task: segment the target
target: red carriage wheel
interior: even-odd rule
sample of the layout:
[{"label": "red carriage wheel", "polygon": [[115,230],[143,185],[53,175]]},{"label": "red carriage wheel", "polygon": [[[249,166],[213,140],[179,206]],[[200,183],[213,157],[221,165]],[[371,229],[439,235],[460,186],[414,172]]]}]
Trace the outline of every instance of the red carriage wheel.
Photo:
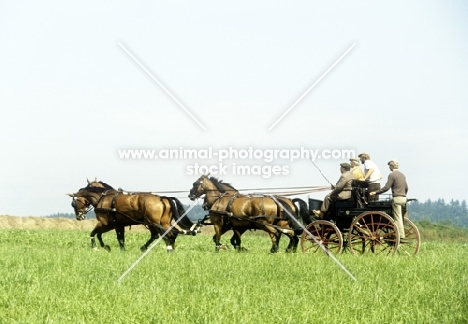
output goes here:
[{"label": "red carriage wheel", "polygon": [[409,218],[404,217],[404,222],[405,238],[401,240],[401,242],[397,251],[399,254],[412,256],[418,254],[421,242],[420,235],[419,231],[415,224],[408,219]]},{"label": "red carriage wheel", "polygon": [[333,254],[339,253],[342,249],[343,243],[343,239],[342,235],[340,231],[336,225],[328,221],[324,220],[316,220],[307,226],[302,235],[301,240],[301,245],[303,253],[315,253],[321,251],[323,252],[328,251]]},{"label": "red carriage wheel", "polygon": [[388,214],[378,211],[367,211],[356,217],[351,224],[348,237],[348,245],[351,253],[356,254],[374,253],[377,254],[393,254],[398,248],[400,237],[398,230],[394,221]]}]

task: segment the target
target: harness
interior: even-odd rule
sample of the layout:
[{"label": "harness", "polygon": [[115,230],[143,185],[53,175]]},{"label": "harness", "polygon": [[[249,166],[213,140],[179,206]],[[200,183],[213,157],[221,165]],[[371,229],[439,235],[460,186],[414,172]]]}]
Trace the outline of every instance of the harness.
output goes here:
[{"label": "harness", "polygon": [[[144,221],[140,221],[120,211],[116,208],[116,202],[119,195],[123,194],[124,193],[120,190],[116,192],[112,198],[110,208],[104,207],[98,207],[103,197],[106,197],[108,192],[107,191],[103,192],[97,204],[96,205],[95,212],[98,213],[102,212],[103,213],[108,213],[108,215],[112,217],[112,221],[116,224],[118,224],[118,221],[116,216],[119,215],[123,216],[132,221],[138,224],[143,225],[146,227],[150,226],[154,226],[162,228],[160,225],[156,224],[151,224]],[[145,215],[146,214],[143,214],[143,220]]]},{"label": "harness", "polygon": [[[232,206],[236,198],[239,198],[237,192],[235,195],[231,196],[226,206],[225,210],[219,210],[220,207],[218,203],[217,209],[210,209],[209,212],[220,215],[226,217],[226,224],[229,224],[231,218],[239,220],[248,221],[254,224],[264,225],[257,220],[259,219],[263,219],[267,218],[271,219],[286,220],[283,216],[284,209],[282,205],[274,200],[273,200],[277,207],[277,212],[276,216],[272,216],[266,215],[264,202],[265,196],[262,196],[261,205],[261,209],[264,213],[261,215],[245,217],[237,216],[232,213]],[[268,225],[276,228],[283,229],[283,227],[272,224]],[[208,214],[204,220],[206,220],[209,216]],[[250,194],[248,198],[253,198]],[[221,198],[220,196],[217,201]]]}]

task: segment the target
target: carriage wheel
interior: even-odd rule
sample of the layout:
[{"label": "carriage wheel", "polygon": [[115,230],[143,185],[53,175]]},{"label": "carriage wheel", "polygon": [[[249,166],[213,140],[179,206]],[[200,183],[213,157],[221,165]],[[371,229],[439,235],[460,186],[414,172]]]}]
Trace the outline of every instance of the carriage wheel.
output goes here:
[{"label": "carriage wheel", "polygon": [[412,256],[418,254],[421,242],[420,235],[419,231],[415,224],[408,219],[409,218],[404,217],[404,223],[405,237],[402,242],[401,242],[397,251],[399,254]]},{"label": "carriage wheel", "polygon": [[303,253],[316,253],[320,251],[325,252],[324,248],[333,254],[338,254],[342,250],[343,242],[343,238],[341,233],[336,225],[328,221],[324,220],[317,220],[309,224],[306,229],[303,233],[301,239],[301,245]]},{"label": "carriage wheel", "polygon": [[348,244],[350,251],[354,254],[363,254],[367,253],[384,254],[393,254],[397,249],[399,245],[399,240],[400,236],[394,220],[390,216],[383,212],[377,211],[369,211],[361,214],[354,219],[350,227],[348,238]]}]

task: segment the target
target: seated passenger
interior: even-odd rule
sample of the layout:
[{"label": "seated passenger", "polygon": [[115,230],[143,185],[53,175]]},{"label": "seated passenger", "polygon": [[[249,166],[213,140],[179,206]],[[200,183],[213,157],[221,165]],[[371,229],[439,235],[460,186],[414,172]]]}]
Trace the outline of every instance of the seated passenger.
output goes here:
[{"label": "seated passenger", "polygon": [[321,210],[313,210],[314,215],[318,218],[323,218],[328,211],[331,202],[338,200],[343,200],[351,198],[352,182],[355,178],[353,174],[350,171],[351,166],[347,163],[340,163],[340,169],[341,175],[338,181],[335,186],[332,186],[333,191],[331,192],[325,197],[320,209]]},{"label": "seated passenger", "polygon": [[356,180],[363,181],[365,181],[365,177],[363,172],[361,168],[360,167],[360,162],[359,158],[351,158],[350,161],[351,168],[351,172],[354,176]]}]

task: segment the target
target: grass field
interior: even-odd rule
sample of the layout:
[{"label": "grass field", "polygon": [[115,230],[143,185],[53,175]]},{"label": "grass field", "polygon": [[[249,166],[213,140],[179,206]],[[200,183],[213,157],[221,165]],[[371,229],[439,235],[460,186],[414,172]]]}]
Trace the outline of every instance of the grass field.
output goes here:
[{"label": "grass field", "polygon": [[[295,323],[468,323],[468,244],[457,242],[424,242],[419,254],[415,257],[340,254],[337,258],[358,280],[353,280],[330,258],[320,254],[269,254],[270,243],[268,237],[257,232],[245,234],[244,243],[249,249],[249,253],[237,253],[231,250],[215,253],[210,235],[186,236],[179,237],[176,252],[167,254],[163,243],[156,246],[120,283],[116,281],[141,255],[139,248],[148,237],[146,232],[131,231],[127,233],[127,252],[120,253],[113,233],[105,234],[105,240],[113,249],[111,253],[90,250],[88,231],[78,230],[44,230],[0,229],[0,323]],[[283,240],[281,247],[283,252],[287,241]]]}]

